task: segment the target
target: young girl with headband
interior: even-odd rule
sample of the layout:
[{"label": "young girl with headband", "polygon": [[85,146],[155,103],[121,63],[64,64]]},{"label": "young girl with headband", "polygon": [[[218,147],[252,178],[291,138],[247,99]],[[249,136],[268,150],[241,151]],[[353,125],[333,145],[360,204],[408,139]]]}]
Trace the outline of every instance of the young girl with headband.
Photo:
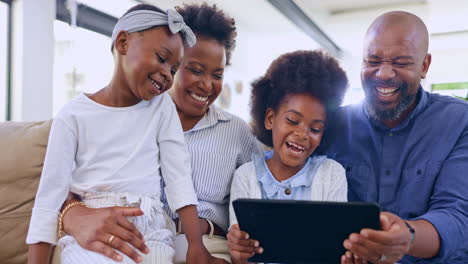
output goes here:
[{"label": "young girl with headband", "polygon": [[[116,261],[80,247],[74,238],[68,235],[62,236],[61,221],[69,208],[77,205],[95,208],[114,206],[139,206],[145,215],[131,218],[132,222],[142,233],[147,246],[143,253],[147,254],[144,259],[140,257],[136,262],[153,263],[171,263],[174,255],[173,243],[175,232],[174,224],[164,211],[160,198],[160,178],[166,183],[165,191],[170,208],[179,215],[189,242],[188,261],[207,263],[209,255],[202,243],[196,207],[198,203],[191,178],[190,160],[176,109],[169,95],[163,93],[171,87],[174,75],[183,57],[184,42],[192,47],[197,39],[177,11],[143,10],[137,5],[121,17],[115,26],[112,36],[112,50],[114,58],[114,74],[108,85],[93,94],[81,94],[71,101],[57,114],[52,125],[44,166],[36,198],[27,239],[29,246],[28,263],[48,263],[50,246],[57,243],[57,225],[63,264],[74,263],[117,263]],[[78,193],[83,201],[70,204],[60,213],[61,207],[69,192]],[[106,237],[108,245],[122,243],[123,233]],[[126,263],[134,263],[129,257],[121,258]]]}]

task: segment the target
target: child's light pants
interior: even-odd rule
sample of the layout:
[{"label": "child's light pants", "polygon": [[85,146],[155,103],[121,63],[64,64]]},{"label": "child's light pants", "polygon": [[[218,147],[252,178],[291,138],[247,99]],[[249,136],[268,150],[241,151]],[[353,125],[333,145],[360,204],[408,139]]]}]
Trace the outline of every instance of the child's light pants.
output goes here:
[{"label": "child's light pants", "polygon": [[[175,224],[163,210],[159,197],[155,195],[145,194],[113,193],[85,193],[82,197],[83,202],[89,207],[94,208],[117,206],[131,206],[140,207],[144,214],[143,216],[131,217],[128,218],[143,235],[146,243],[150,250],[150,254],[146,255],[138,251],[143,258],[143,264],[162,264],[173,263],[174,253]],[[67,235],[61,238],[58,243],[61,248],[61,264],[80,264],[84,263],[103,264],[136,263],[122,253],[125,259],[121,262],[117,262],[103,255],[82,248],[72,236]]]}]

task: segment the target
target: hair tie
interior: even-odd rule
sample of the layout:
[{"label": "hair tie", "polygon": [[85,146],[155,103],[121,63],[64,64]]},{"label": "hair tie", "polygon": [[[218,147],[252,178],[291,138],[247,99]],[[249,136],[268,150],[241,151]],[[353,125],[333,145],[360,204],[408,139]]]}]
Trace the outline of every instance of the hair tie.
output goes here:
[{"label": "hair tie", "polygon": [[112,38],[112,43],[113,45],[120,31],[124,31],[131,33],[145,30],[157,26],[164,25],[168,26],[172,34],[181,33],[184,40],[190,47],[194,46],[196,42],[196,37],[192,30],[186,25],[181,15],[176,11],[170,9],[165,13],[149,10],[138,10],[129,12],[120,18],[113,29]]}]

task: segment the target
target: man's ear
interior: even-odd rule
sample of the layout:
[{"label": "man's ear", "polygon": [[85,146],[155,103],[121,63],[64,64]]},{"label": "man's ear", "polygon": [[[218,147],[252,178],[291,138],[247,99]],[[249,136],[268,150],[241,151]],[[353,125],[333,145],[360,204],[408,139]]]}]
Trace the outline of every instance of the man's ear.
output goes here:
[{"label": "man's ear", "polygon": [[114,45],[114,49],[116,49],[119,54],[124,55],[125,55],[128,49],[128,37],[129,35],[127,31],[120,31],[117,36]]},{"label": "man's ear", "polygon": [[431,62],[432,58],[430,53],[428,53],[425,57],[423,63],[423,67],[421,75],[421,78],[424,79],[426,78],[426,75],[429,69]]},{"label": "man's ear", "polygon": [[270,130],[272,130],[274,117],[275,114],[273,109],[271,108],[267,108],[264,123],[265,129]]}]

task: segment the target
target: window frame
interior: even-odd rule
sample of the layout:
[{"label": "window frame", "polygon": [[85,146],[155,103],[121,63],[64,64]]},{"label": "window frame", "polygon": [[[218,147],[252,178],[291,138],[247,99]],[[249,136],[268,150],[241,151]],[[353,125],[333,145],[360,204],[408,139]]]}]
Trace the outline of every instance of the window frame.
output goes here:
[{"label": "window frame", "polygon": [[12,0],[0,0],[0,2],[7,4],[7,16],[8,16],[7,20],[6,53],[7,57],[6,58],[6,63],[5,67],[6,71],[6,90],[5,97],[6,102],[5,120],[10,122],[11,118],[11,109],[12,93],[11,89],[12,89],[11,83],[12,77],[12,38]]},{"label": "window frame", "polygon": [[[76,20],[76,26],[101,34],[111,37],[113,29],[118,20],[118,18],[93,8],[81,3],[77,3],[78,14]],[[56,13],[56,19],[63,22],[70,24],[71,22],[71,17],[69,12],[66,6],[66,0],[57,0]]]}]

